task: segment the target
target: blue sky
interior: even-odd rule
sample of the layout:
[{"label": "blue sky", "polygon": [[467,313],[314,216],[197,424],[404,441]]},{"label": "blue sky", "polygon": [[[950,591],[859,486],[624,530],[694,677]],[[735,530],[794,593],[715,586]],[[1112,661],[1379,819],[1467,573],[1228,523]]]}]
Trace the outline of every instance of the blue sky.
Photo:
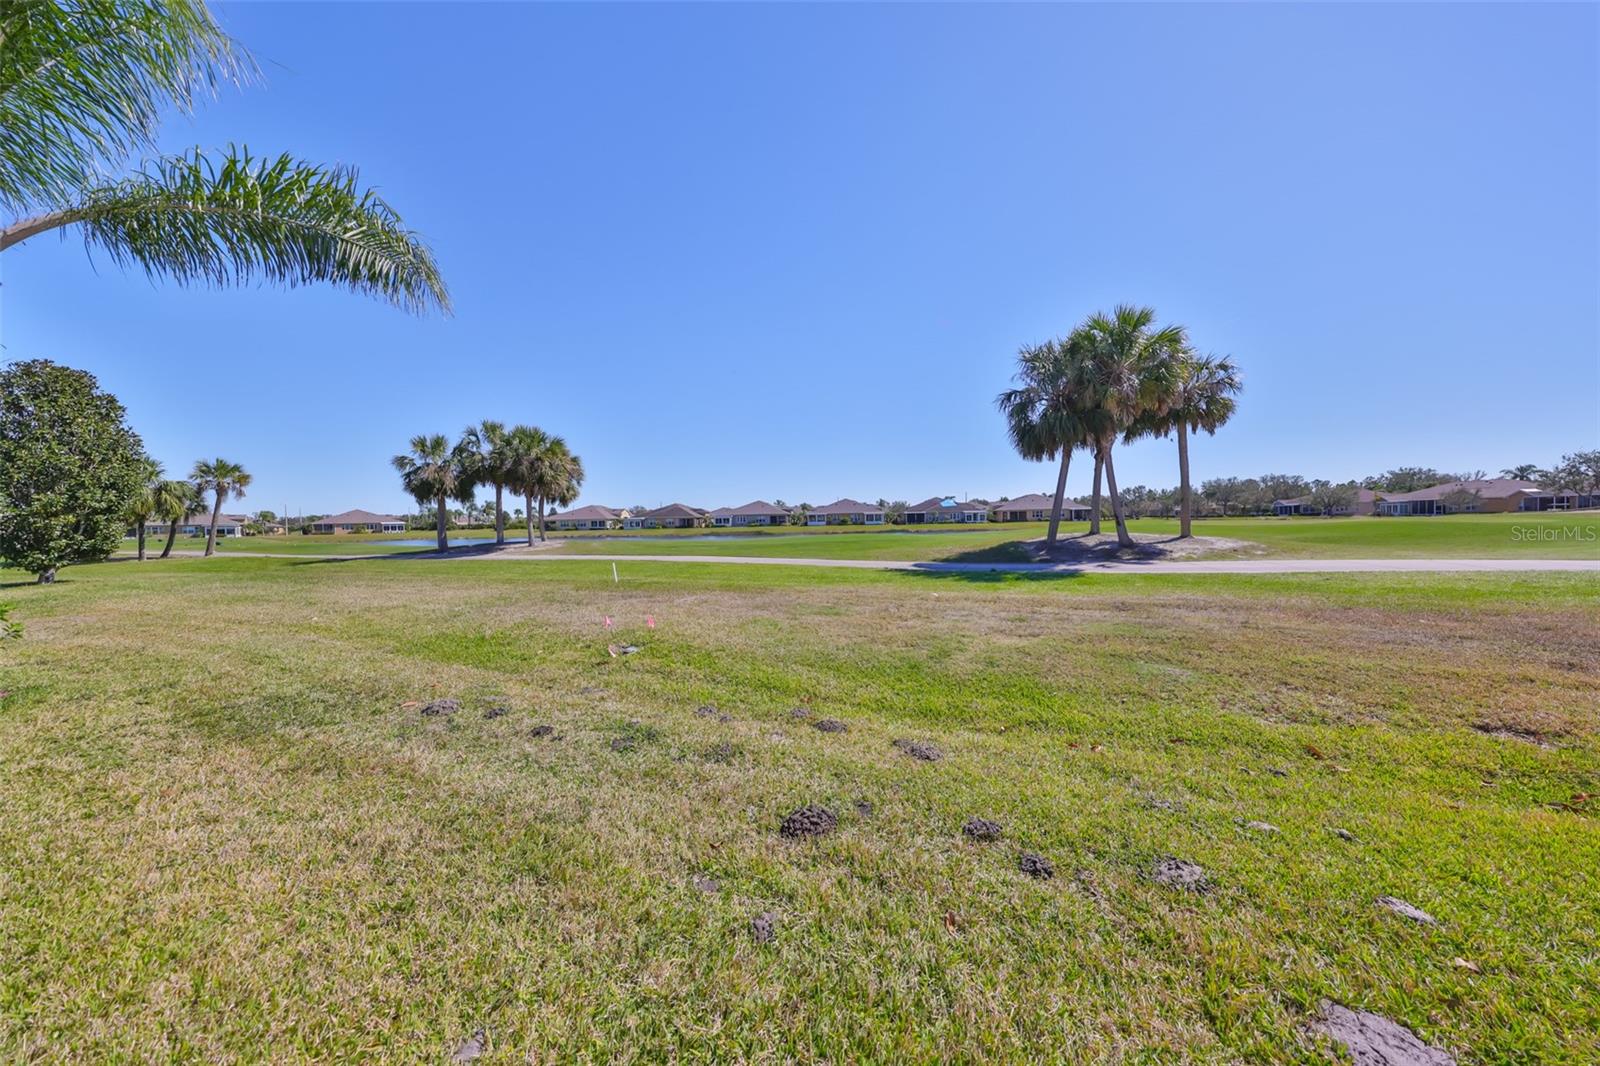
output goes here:
[{"label": "blue sky", "polygon": [[[1286,471],[1343,480],[1405,463],[1494,471],[1600,442],[1600,10],[1593,5],[1013,6],[224,4],[223,21],[264,63],[267,82],[168,123],[163,149],[246,143],[254,150],[354,163],[433,244],[455,295],[455,317],[419,319],[335,290],[188,291],[87,258],[78,239],[38,238],[4,256],[4,357],[46,357],[91,370],[122,399],[154,454],[180,473],[198,456],[226,455],[256,474],[246,506],[314,510],[409,507],[387,462],[415,432],[454,432],[483,417],[532,422],[566,435],[589,467],[585,502],[637,504],[1016,494],[1048,487],[1052,472],[1014,457],[993,408],[1020,345],[1063,333],[1088,312],[1123,301],[1149,304],[1243,366],[1247,385],[1235,422],[1194,448],[1195,477]],[[1123,485],[1176,483],[1172,446],[1151,442],[1119,454]],[[1086,492],[1090,464],[1079,461],[1069,487]]]}]

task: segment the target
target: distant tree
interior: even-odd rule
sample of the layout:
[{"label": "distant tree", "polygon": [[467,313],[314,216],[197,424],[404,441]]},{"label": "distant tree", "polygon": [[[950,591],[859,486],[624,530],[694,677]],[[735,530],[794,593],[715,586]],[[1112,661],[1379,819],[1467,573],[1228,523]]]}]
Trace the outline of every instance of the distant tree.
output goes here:
[{"label": "distant tree", "polygon": [[503,506],[503,495],[510,476],[509,434],[504,424],[496,421],[486,420],[476,426],[468,427],[462,437],[463,445],[471,460],[471,475],[475,484],[494,487],[493,512],[496,544],[505,543],[505,512]]},{"label": "distant tree", "polygon": [[94,376],[43,359],[16,363],[0,371],[0,559],[36,575],[40,584],[52,582],[61,566],[104,559],[118,546],[127,527],[128,504],[146,479],[145,455],[140,438],[126,425],[124,408],[113,395],[100,390]]},{"label": "distant tree", "polygon": [[379,298],[403,309],[448,308],[448,296],[429,250],[376,193],[361,188],[354,169],[311,165],[291,158],[258,159],[241,147],[214,159],[196,151],[153,161],[141,170],[124,171],[129,158],[153,151],[162,117],[186,112],[220,85],[253,81],[257,67],[220,28],[202,0],[10,0],[0,4],[0,160],[0,206],[14,221],[0,224],[0,252],[47,231],[74,229],[116,262],[185,284],[326,283]]},{"label": "distant tree", "polygon": [[1339,512],[1353,509],[1359,494],[1359,487],[1354,481],[1341,484],[1335,484],[1324,481],[1317,481],[1308,495],[1307,503],[1324,516],[1330,516]]},{"label": "distant tree", "polygon": [[1311,485],[1307,479],[1299,475],[1269,473],[1255,479],[1260,488],[1259,499],[1252,502],[1252,509],[1270,510],[1272,503],[1278,500],[1300,498],[1310,493]]},{"label": "distant tree", "polygon": [[1535,464],[1520,464],[1510,468],[1506,468],[1501,471],[1501,476],[1508,479],[1531,481],[1537,481],[1543,477],[1546,472]]},{"label": "distant tree", "polygon": [[187,480],[162,480],[155,489],[153,515],[168,526],[167,539],[159,558],[165,559],[169,557],[174,546],[179,525],[189,515],[199,513],[205,504],[196,486]]},{"label": "distant tree", "polygon": [[138,562],[146,561],[146,525],[155,516],[157,505],[157,494],[165,479],[161,464],[146,456],[141,461],[141,482],[129,501],[125,519],[135,527]]},{"label": "distant tree", "polygon": [[1458,479],[1454,476],[1431,468],[1421,467],[1401,467],[1387,471],[1382,474],[1364,479],[1361,486],[1370,490],[1393,493],[1402,493],[1415,491]]},{"label": "distant tree", "polygon": [[1090,402],[1088,369],[1093,338],[1081,327],[1068,337],[1022,348],[1018,353],[1014,387],[999,394],[995,402],[1006,422],[1008,435],[1015,451],[1024,459],[1038,462],[1060,460],[1046,539],[1047,546],[1053,546],[1057,540],[1071,456],[1076,449],[1090,445],[1086,410]]},{"label": "distant tree", "polygon": [[23,633],[23,628],[21,624],[10,619],[11,604],[0,603],[0,647],[3,647],[6,643],[20,639]]},{"label": "distant tree", "polygon": [[1481,497],[1479,493],[1465,488],[1458,488],[1442,495],[1439,502],[1448,513],[1459,513],[1477,510],[1481,502]]},{"label": "distant tree", "polygon": [[1589,450],[1563,455],[1557,464],[1538,479],[1541,488],[1554,492],[1566,492],[1590,495],[1600,493],[1600,450]]},{"label": "distant tree", "polygon": [[1180,539],[1192,536],[1191,520],[1192,504],[1189,463],[1189,434],[1203,431],[1211,436],[1232,417],[1237,405],[1236,395],[1243,389],[1237,368],[1230,359],[1200,355],[1185,346],[1174,355],[1169,390],[1161,407],[1149,407],[1130,427],[1125,439],[1175,434],[1179,464],[1179,495]]},{"label": "distant tree", "polygon": [[881,498],[875,503],[879,508],[883,509],[886,522],[890,524],[904,524],[906,508],[910,505],[904,500],[889,501]]},{"label": "distant tree", "polygon": [[1238,478],[1234,477],[1208,479],[1201,483],[1201,494],[1219,506],[1224,516],[1228,516],[1229,508],[1245,498],[1246,488]]},{"label": "distant tree", "polygon": [[213,460],[197,460],[189,477],[202,495],[209,491],[213,497],[213,506],[204,555],[211,556],[215,550],[217,524],[224,504],[229,498],[242,498],[253,477],[240,465],[221,458]]},{"label": "distant tree", "polygon": [[448,502],[470,491],[470,479],[464,476],[465,455],[453,447],[443,434],[419,434],[411,439],[409,453],[393,456],[391,463],[400,475],[403,487],[419,505],[433,504],[437,546],[440,553],[448,550]]},{"label": "distant tree", "polygon": [[518,425],[509,432],[508,447],[510,456],[508,485],[523,495],[527,514],[527,541],[530,546],[534,543],[534,518],[536,509],[539,541],[546,540],[545,508],[548,503],[564,508],[577,500],[585,474],[581,459],[571,451],[564,439],[533,426]]},{"label": "distant tree", "polygon": [[279,521],[279,517],[274,511],[264,509],[256,511],[253,517],[258,522],[264,525],[270,525],[275,524]]}]

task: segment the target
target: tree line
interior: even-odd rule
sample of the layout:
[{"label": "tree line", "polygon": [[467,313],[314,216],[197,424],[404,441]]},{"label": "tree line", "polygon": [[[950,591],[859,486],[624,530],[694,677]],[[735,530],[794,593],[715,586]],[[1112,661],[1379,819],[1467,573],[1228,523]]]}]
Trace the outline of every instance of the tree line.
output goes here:
[{"label": "tree line", "polygon": [[1203,431],[1211,435],[1233,415],[1242,385],[1238,369],[1230,358],[1201,354],[1192,345],[1184,326],[1157,324],[1154,309],[1120,304],[1110,313],[1093,313],[1063,338],[1021,348],[1014,387],[996,397],[1014,448],[1027,460],[1060,462],[1047,534],[1048,546],[1057,540],[1070,460],[1075,450],[1086,450],[1094,461],[1089,532],[1100,533],[1103,477],[1120,546],[1135,545],[1127,526],[1127,509],[1115,475],[1114,446],[1147,437],[1176,437],[1179,474],[1180,537],[1190,537],[1193,503],[1189,475],[1188,436]]},{"label": "tree line", "polygon": [[421,434],[411,438],[409,450],[391,459],[406,491],[421,505],[433,505],[438,550],[447,551],[451,501],[474,507],[478,488],[493,487],[496,544],[505,544],[504,494],[509,491],[524,498],[527,544],[546,539],[545,506],[566,507],[577,499],[585,474],[581,458],[572,452],[564,438],[530,425],[507,426],[494,420],[467,427],[453,444],[442,434]]}]

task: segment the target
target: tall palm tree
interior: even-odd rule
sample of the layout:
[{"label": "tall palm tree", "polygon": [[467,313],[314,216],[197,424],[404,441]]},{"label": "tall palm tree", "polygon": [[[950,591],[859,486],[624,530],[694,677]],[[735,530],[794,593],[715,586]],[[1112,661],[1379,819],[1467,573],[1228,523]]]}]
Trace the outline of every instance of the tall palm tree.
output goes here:
[{"label": "tall palm tree", "polygon": [[1089,317],[1083,327],[1092,339],[1089,358],[1084,362],[1082,388],[1089,398],[1084,415],[1090,438],[1103,467],[1120,546],[1135,546],[1126,524],[1126,515],[1116,481],[1113,454],[1113,443],[1145,415],[1162,415],[1171,404],[1179,355],[1187,348],[1187,335],[1181,326],[1155,327],[1155,313],[1152,308],[1120,305],[1110,314],[1098,313]]},{"label": "tall palm tree", "polygon": [[420,434],[410,439],[410,453],[393,456],[392,464],[400,474],[404,488],[421,506],[430,503],[435,505],[437,549],[441,552],[448,551],[448,502],[453,499],[462,502],[464,496],[469,497],[472,489],[470,473],[470,450],[459,445],[453,448],[443,434]]},{"label": "tall palm tree", "polygon": [[1176,435],[1180,476],[1179,497],[1180,539],[1192,536],[1192,495],[1188,449],[1188,434],[1204,431],[1211,436],[1230,419],[1236,408],[1236,397],[1242,386],[1236,365],[1227,357],[1202,356],[1185,348],[1177,355],[1166,408],[1162,413],[1148,412],[1136,419],[1124,437],[1125,442],[1144,436]]},{"label": "tall palm tree", "polygon": [[532,426],[518,425],[509,432],[508,484],[524,496],[528,545],[533,545],[536,519],[539,540],[546,540],[545,507],[548,502],[564,507],[575,501],[585,475],[581,459],[571,452],[564,439]]},{"label": "tall palm tree", "polygon": [[285,155],[259,158],[236,146],[212,159],[198,149],[124,171],[131,157],[153,153],[161,117],[171,112],[191,113],[197,100],[228,84],[241,85],[256,79],[256,63],[220,29],[203,0],[100,0],[66,3],[47,0],[0,3],[0,190],[0,252],[47,231],[76,228],[90,248],[98,248],[120,265],[134,265],[182,284],[327,283],[381,299],[409,311],[449,310],[449,297],[429,248],[374,191],[362,188],[353,168],[317,166]]},{"label": "tall palm tree", "polygon": [[192,482],[183,480],[164,480],[155,485],[153,515],[168,525],[167,540],[159,557],[163,559],[169,558],[174,546],[179,523],[190,514],[197,513],[204,504],[196,487]]},{"label": "tall palm tree", "polygon": [[156,516],[158,491],[164,482],[164,471],[160,463],[147,457],[142,462],[142,477],[140,486],[128,503],[126,513],[128,520],[134,524],[136,530],[138,562],[146,561],[146,527],[151,518]]},{"label": "tall palm tree", "polygon": [[1521,464],[1501,470],[1502,477],[1518,480],[1528,480],[1537,481],[1546,474],[1543,470],[1535,464]]},{"label": "tall palm tree", "polygon": [[215,553],[216,530],[222,507],[228,498],[243,498],[246,488],[251,484],[252,476],[240,465],[221,458],[209,461],[197,460],[189,477],[202,497],[207,491],[214,495],[210,524],[204,555],[208,557]]},{"label": "tall palm tree", "polygon": [[1088,354],[1088,337],[1080,331],[1066,338],[1024,348],[1019,353],[1015,387],[1001,393],[995,402],[1006,419],[1012,445],[1023,458],[1034,461],[1060,460],[1046,542],[1051,547],[1057,540],[1072,450],[1086,444],[1085,426],[1081,417],[1081,364]]},{"label": "tall palm tree", "polygon": [[509,478],[510,454],[507,429],[503,423],[487,420],[476,426],[470,426],[464,431],[461,444],[464,453],[470,456],[474,484],[490,485],[494,488],[495,532],[496,545],[503,545],[505,541],[505,519],[503,507],[503,493]]}]

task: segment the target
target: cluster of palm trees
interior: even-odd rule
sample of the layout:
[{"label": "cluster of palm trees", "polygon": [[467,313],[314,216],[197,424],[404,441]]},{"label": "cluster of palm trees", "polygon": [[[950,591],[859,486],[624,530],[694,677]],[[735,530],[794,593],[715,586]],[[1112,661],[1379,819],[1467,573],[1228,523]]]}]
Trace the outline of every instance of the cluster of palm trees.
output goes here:
[{"label": "cluster of palm trees", "polygon": [[1056,542],[1071,455],[1081,447],[1094,458],[1093,499],[1090,508],[1091,534],[1100,532],[1102,477],[1109,492],[1119,545],[1133,546],[1115,473],[1113,450],[1115,443],[1176,434],[1180,477],[1180,537],[1191,537],[1192,494],[1189,480],[1188,436],[1201,430],[1212,434],[1231,417],[1242,382],[1231,359],[1202,355],[1193,348],[1183,326],[1158,326],[1152,308],[1120,305],[1111,312],[1091,315],[1065,337],[1021,349],[1015,387],[1000,394],[996,403],[1007,420],[1009,436],[1020,455],[1033,461],[1061,460],[1046,543]]},{"label": "cluster of palm trees", "polygon": [[436,531],[438,550],[448,550],[448,503],[453,500],[465,504],[472,502],[479,487],[494,487],[496,544],[505,543],[504,495],[507,490],[524,497],[527,543],[545,539],[545,506],[566,507],[576,500],[584,478],[583,463],[562,438],[530,425],[507,426],[500,422],[486,421],[466,428],[453,445],[443,434],[422,434],[411,438],[409,452],[392,458],[406,491],[422,505],[433,504],[436,511]]},{"label": "cluster of palm trees", "polygon": [[211,518],[204,555],[209,556],[215,553],[217,524],[223,504],[230,498],[242,498],[253,477],[239,464],[222,458],[196,461],[187,480],[167,478],[162,464],[146,457],[142,485],[128,505],[126,517],[136,530],[138,559],[146,560],[146,527],[152,520],[168,524],[167,539],[159,558],[167,559],[173,549],[179,524],[186,518],[203,510],[208,493],[212,498]]}]

